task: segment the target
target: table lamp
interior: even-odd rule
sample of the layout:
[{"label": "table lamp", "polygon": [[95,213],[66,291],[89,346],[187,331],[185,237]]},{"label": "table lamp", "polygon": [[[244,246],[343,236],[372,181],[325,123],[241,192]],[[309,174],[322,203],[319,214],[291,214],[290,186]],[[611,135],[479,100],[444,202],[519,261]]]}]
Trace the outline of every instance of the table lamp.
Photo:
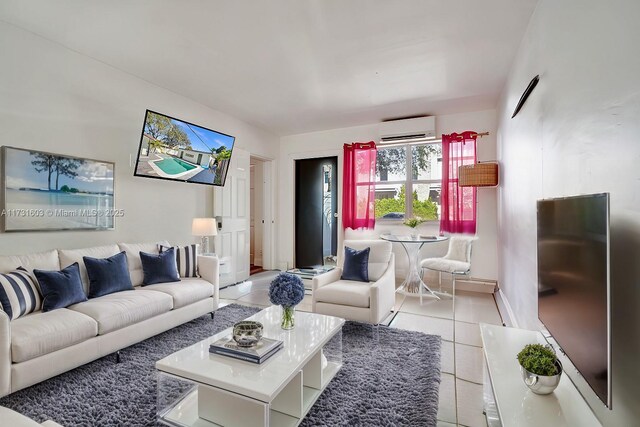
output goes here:
[{"label": "table lamp", "polygon": [[192,224],[192,235],[201,237],[201,248],[202,254],[206,254],[209,253],[209,236],[217,236],[217,224],[215,218],[194,218]]}]

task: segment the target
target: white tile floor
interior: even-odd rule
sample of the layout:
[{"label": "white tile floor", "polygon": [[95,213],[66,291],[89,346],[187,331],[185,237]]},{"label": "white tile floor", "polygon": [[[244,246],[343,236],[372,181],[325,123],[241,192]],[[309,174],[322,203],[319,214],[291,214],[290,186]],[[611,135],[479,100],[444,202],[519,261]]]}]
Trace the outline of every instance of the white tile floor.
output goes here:
[{"label": "white tile floor", "polygon": [[[450,300],[436,300],[425,298],[421,305],[418,298],[397,296],[395,312],[387,321],[391,327],[438,335],[442,336],[442,371],[438,420],[438,427],[464,426],[469,427],[486,427],[486,423],[482,410],[483,355],[478,323],[503,324],[492,294],[458,291],[454,302]],[[258,307],[266,307],[270,305],[268,297],[268,286],[277,272],[263,272],[251,277],[249,281],[220,290],[221,304],[237,303]],[[311,295],[306,295],[304,300],[296,308],[302,311],[311,311]],[[455,305],[455,322],[453,313]]]}]

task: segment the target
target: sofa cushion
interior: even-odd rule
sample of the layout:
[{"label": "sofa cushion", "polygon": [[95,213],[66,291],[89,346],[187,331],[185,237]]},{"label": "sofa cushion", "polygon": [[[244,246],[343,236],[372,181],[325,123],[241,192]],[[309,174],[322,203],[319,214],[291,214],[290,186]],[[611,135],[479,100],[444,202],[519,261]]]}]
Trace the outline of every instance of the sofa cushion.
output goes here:
[{"label": "sofa cushion", "polygon": [[339,280],[323,286],[314,291],[314,299],[318,302],[322,302],[350,306],[368,308],[370,305],[370,290],[371,284],[357,281]]},{"label": "sofa cushion", "polygon": [[87,300],[81,281],[78,263],[74,263],[69,266],[59,271],[51,271],[34,269],[34,275],[36,276],[43,298],[42,310],[46,312],[61,308]]},{"label": "sofa cushion", "polygon": [[13,363],[19,363],[77,344],[97,335],[98,331],[98,326],[95,320],[83,314],[67,309],[60,309],[48,312],[37,312],[15,320],[11,324],[11,333],[12,337],[11,346]]},{"label": "sofa cushion", "polygon": [[173,308],[180,308],[212,296],[214,292],[214,286],[210,283],[204,280],[197,278],[184,278],[181,282],[164,283],[146,286],[145,285],[144,290],[150,290],[162,292],[170,295],[173,299]]},{"label": "sofa cushion", "polygon": [[175,250],[174,248],[170,248],[165,251],[158,254],[153,254],[140,252],[140,258],[142,262],[144,278],[142,286],[152,285],[157,283],[176,282],[180,281],[180,277],[177,270]]},{"label": "sofa cushion", "polygon": [[148,290],[134,290],[119,292],[92,299],[82,303],[70,306],[69,309],[93,318],[98,324],[98,334],[103,335],[110,332],[139,322],[169,311],[173,308],[173,300],[171,296],[165,293]]},{"label": "sofa cushion", "polygon": [[28,271],[20,267],[11,273],[0,274],[0,310],[2,310],[13,320],[30,313],[41,309],[42,305],[42,301],[36,280]]},{"label": "sofa cushion", "polygon": [[[173,247],[176,261],[177,269],[180,277],[187,278],[198,277],[198,252],[199,244],[193,244],[186,246],[177,246]],[[160,252],[164,252],[171,248],[167,246],[159,245]]]},{"label": "sofa cushion", "polygon": [[106,295],[111,293],[128,290],[133,290],[133,288],[127,264],[127,258],[125,252],[123,251],[108,258],[100,258],[84,257],[84,262],[90,280],[88,298],[94,298]]},{"label": "sofa cushion", "polygon": [[125,251],[126,255],[132,283],[134,287],[142,285],[143,281],[143,271],[139,253],[142,252],[154,254],[159,254],[159,245],[171,246],[168,242],[164,241],[156,243],[118,243],[120,250]]},{"label": "sofa cushion", "polygon": [[119,246],[115,245],[111,245],[69,250],[59,250],[59,261],[62,268],[66,267],[76,262],[80,265],[80,273],[85,293],[88,293],[89,289],[89,278],[84,263],[83,257],[86,256],[96,258],[106,258],[115,255],[120,252]]},{"label": "sofa cushion", "polygon": [[0,273],[5,272],[9,272],[14,270],[21,266],[31,272],[35,269],[52,270],[60,270],[60,265],[57,250],[50,250],[52,251],[22,255],[0,256]]}]

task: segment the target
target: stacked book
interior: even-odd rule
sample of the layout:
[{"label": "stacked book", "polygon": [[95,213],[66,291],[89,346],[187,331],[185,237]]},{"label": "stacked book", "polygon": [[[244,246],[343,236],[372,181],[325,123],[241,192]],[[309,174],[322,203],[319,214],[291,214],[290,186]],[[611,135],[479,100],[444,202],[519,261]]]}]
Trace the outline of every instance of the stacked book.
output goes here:
[{"label": "stacked book", "polygon": [[295,268],[286,271],[289,273],[297,275],[304,279],[311,279],[316,276],[332,270],[335,268],[333,267],[320,267],[316,268],[311,267],[307,268]]},{"label": "stacked book", "polygon": [[255,346],[249,347],[241,347],[234,341],[232,337],[225,337],[211,344],[209,350],[211,353],[246,361],[258,364],[262,363],[278,352],[283,346],[283,342],[263,337]]}]

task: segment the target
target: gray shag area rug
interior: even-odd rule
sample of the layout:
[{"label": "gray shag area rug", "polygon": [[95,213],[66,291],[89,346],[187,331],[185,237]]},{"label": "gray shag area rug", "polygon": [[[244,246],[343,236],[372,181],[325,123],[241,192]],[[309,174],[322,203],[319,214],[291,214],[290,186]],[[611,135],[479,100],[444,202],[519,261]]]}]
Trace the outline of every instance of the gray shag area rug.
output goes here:
[{"label": "gray shag area rug", "polygon": [[[346,322],[343,331],[343,367],[326,389],[303,421],[300,426],[436,426],[440,377],[441,337],[380,326],[376,340],[371,326],[354,322]],[[216,311],[214,321],[207,315],[122,350],[122,363],[115,363],[115,355],[110,355],[48,380],[0,399],[0,405],[13,409],[39,422],[51,419],[66,427],[83,426],[156,426],[156,379],[155,362],[178,350],[208,337],[255,313],[259,309],[233,304]]]}]

